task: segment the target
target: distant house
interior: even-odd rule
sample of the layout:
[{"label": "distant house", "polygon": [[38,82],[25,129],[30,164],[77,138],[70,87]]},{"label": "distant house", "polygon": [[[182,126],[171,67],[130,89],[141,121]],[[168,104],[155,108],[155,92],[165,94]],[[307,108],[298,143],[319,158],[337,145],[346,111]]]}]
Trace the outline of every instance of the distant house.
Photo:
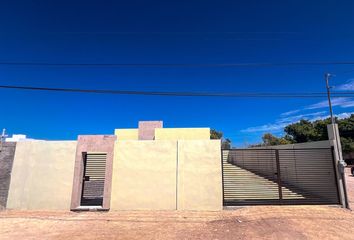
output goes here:
[{"label": "distant house", "polygon": [[27,138],[27,135],[21,134],[13,134],[12,137],[9,137],[5,138],[5,142],[14,142],[29,141],[34,141],[37,139]]}]

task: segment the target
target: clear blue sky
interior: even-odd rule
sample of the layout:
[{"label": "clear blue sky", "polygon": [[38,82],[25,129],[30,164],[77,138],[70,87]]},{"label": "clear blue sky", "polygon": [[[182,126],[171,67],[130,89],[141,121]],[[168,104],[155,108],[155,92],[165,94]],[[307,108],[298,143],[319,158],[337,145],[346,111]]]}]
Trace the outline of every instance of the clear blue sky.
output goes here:
[{"label": "clear blue sky", "polygon": [[[188,1],[0,1],[0,61],[17,62],[80,63],[181,63],[204,64],[227,63],[336,61],[354,61],[354,1],[212,1]],[[78,134],[111,134],[115,128],[136,128],[138,120],[163,120],[165,127],[209,127],[221,130],[238,146],[259,141],[262,133],[269,131],[280,136],[282,126],[303,117],[310,119],[325,117],[328,113],[322,99],[255,99],[130,96],[0,90],[2,99],[0,121],[0,128],[7,128],[8,133],[23,133],[33,138],[46,139],[75,139]],[[263,68],[167,68],[129,67],[125,68],[101,67],[5,66],[0,66],[0,84],[5,85],[28,85],[32,86],[165,91],[274,92],[298,92],[325,91],[323,77],[324,72],[329,71],[338,75],[331,81],[339,89],[353,89],[354,66],[300,66]],[[346,98],[335,101],[335,113],[344,115],[354,111],[354,99]],[[353,69],[352,73],[340,74]]]}]

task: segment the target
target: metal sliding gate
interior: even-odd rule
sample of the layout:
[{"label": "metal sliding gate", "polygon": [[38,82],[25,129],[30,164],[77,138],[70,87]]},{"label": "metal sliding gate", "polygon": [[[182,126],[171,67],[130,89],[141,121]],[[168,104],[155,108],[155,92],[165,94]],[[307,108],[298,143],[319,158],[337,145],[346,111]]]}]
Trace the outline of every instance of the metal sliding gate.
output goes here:
[{"label": "metal sliding gate", "polygon": [[103,202],[104,187],[105,179],[106,157],[106,153],[87,153],[83,156],[84,158],[84,170],[82,190],[81,201],[81,206],[102,206]]},{"label": "metal sliding gate", "polygon": [[312,148],[310,149],[238,149],[222,150],[223,190],[223,196],[224,206],[279,204],[339,204],[338,190],[337,186],[333,156],[333,149],[329,148]]}]

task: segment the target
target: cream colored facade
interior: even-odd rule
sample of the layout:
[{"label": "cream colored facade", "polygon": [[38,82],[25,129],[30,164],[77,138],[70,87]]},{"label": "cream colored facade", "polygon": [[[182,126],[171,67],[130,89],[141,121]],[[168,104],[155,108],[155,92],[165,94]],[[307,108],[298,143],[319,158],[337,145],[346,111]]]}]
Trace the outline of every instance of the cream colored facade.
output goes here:
[{"label": "cream colored facade", "polygon": [[[157,128],[154,130],[155,134],[155,140],[209,140],[210,138],[210,128]],[[119,141],[126,140],[138,140],[139,138],[139,129],[115,129],[115,135],[117,136],[117,140]]]},{"label": "cream colored facade", "polygon": [[155,131],[155,140],[209,140],[210,138],[210,128],[156,128]]},{"label": "cream colored facade", "polygon": [[138,129],[115,129],[115,135],[117,136],[117,140],[121,141],[124,140],[138,140]]},{"label": "cream colored facade", "polygon": [[121,141],[117,140],[115,147],[115,151],[113,163],[111,201],[111,210],[172,210],[176,209],[176,173],[177,141],[165,141],[161,142],[155,141]]},{"label": "cream colored facade", "polygon": [[13,166],[7,206],[10,209],[20,209],[37,210],[41,209],[56,210],[70,210],[71,194],[73,183],[74,163],[75,159],[76,141],[27,141],[17,143]]},{"label": "cream colored facade", "polygon": [[222,186],[221,152],[221,145],[220,140],[193,140],[189,141],[178,141],[178,195],[177,210],[222,210],[223,205]]},{"label": "cream colored facade", "polygon": [[[106,205],[105,209],[116,210],[222,210],[222,182],[220,140],[210,140],[210,128],[193,128],[167,129],[155,128],[155,140],[139,140],[139,129],[116,129],[115,134],[117,138],[114,143],[113,165],[108,167],[107,172],[111,172],[112,176],[105,184],[110,184],[110,200]],[[17,143],[13,164],[7,204],[7,208],[12,209],[41,210],[71,210],[72,192],[78,193],[76,201],[77,209],[85,206],[80,206],[81,188],[73,190],[74,183],[83,180],[83,171],[74,177],[75,161],[75,156],[83,156],[83,152],[92,151],[98,146],[101,150],[102,144],[99,139],[85,142],[85,147],[81,148],[77,141],[29,141]],[[79,166],[83,165],[83,160],[79,157],[77,161]]]},{"label": "cream colored facade", "polygon": [[222,184],[220,140],[184,140],[176,141],[170,140],[148,141],[117,141],[115,147],[115,152],[113,164],[113,172],[111,204],[111,210],[204,210],[222,210]]}]

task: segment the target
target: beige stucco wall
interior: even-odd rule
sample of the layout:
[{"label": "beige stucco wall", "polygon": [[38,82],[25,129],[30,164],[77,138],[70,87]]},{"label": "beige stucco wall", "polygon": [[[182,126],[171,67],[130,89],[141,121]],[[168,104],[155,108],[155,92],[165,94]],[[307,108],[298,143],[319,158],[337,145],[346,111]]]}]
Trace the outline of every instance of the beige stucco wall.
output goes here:
[{"label": "beige stucco wall", "polygon": [[112,190],[111,203],[111,210],[182,210],[222,210],[222,181],[220,140],[182,140],[178,141],[164,140],[159,141],[117,141],[115,145],[115,150],[113,166]]},{"label": "beige stucco wall", "polygon": [[[220,140],[183,140],[179,141],[169,140],[149,141],[126,140],[115,142],[112,178],[112,186],[110,210],[218,210],[222,209],[222,183],[220,151]],[[9,209],[26,209],[69,210],[73,185],[75,154],[77,141],[31,141],[18,143],[15,155],[7,205]]]},{"label": "beige stucco wall", "polygon": [[29,209],[70,210],[71,195],[73,180],[74,166],[76,146],[76,141],[28,141],[24,142],[18,142],[17,144],[12,173],[8,201],[8,209]]},{"label": "beige stucco wall", "polygon": [[[210,138],[210,128],[156,128],[155,131],[155,140],[209,140]],[[115,129],[115,135],[117,136],[117,140],[138,140],[139,138],[139,130],[137,129]]]},{"label": "beige stucco wall", "polygon": [[159,128],[155,129],[155,140],[209,140],[210,138],[210,128]]},{"label": "beige stucco wall", "polygon": [[187,140],[185,141],[178,141],[178,184],[177,188],[178,196],[177,206],[178,210],[222,210],[222,204],[223,200],[222,191],[222,181],[221,158],[221,145],[220,140],[213,140],[199,141]]},{"label": "beige stucco wall", "polygon": [[152,141],[148,140],[142,141],[121,141],[117,140],[115,146],[115,151],[113,163],[111,201],[111,210],[141,210],[145,209],[152,210],[172,210],[176,209],[176,171],[177,145],[177,141]]},{"label": "beige stucco wall", "polygon": [[115,129],[115,135],[117,136],[117,140],[138,140],[138,129]]}]

